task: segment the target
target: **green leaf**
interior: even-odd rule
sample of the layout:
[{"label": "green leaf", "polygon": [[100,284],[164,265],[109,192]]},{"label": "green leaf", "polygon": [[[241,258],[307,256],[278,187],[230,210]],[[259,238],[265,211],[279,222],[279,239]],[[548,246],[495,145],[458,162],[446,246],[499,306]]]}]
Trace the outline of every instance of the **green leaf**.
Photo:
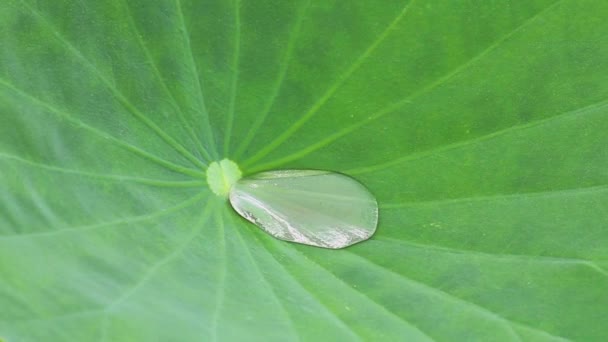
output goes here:
[{"label": "green leaf", "polygon": [[[398,1],[102,0],[1,0],[0,4],[0,335],[7,341],[315,341],[426,341],[499,341],[608,340],[608,135],[608,3],[599,0],[463,1],[436,0]],[[366,185],[380,202],[380,224],[373,239],[342,250],[327,250],[278,241],[238,216],[225,200],[211,192],[205,182],[206,166],[225,157],[237,162],[246,176],[269,169],[321,169],[346,173]]]}]

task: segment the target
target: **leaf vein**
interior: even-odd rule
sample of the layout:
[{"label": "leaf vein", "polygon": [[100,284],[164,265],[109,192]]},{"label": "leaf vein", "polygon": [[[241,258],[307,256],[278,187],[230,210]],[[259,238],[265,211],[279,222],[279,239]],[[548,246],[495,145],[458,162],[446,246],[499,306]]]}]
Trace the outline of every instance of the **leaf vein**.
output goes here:
[{"label": "leaf vein", "polygon": [[300,280],[295,277],[290,269],[284,266],[268,248],[262,241],[255,236],[255,234],[251,234],[255,240],[259,242],[268,255],[272,257],[275,261],[285,272],[289,277],[291,279],[295,282],[318,304],[328,313],[330,317],[334,318],[335,321],[338,325],[351,334],[352,337],[359,341],[363,341],[363,338],[356,333],[353,329],[349,327],[347,323],[340,318],[337,314],[326,305],[322,301],[318,296],[306,287],[304,285]]},{"label": "leaf vein", "polygon": [[484,135],[469,139],[456,142],[416,153],[412,153],[395,160],[373,166],[363,167],[344,171],[351,174],[362,174],[370,172],[374,172],[389,168],[407,161],[417,160],[443,152],[494,139],[507,134],[535,128],[539,126],[546,125],[562,119],[574,116],[587,114],[594,111],[608,108],[608,100],[604,100],[584,107],[567,111],[550,117],[532,121],[524,124],[513,126]]},{"label": "leaf vein", "polygon": [[155,179],[109,174],[102,174],[70,169],[36,162],[21,158],[17,156],[0,152],[0,159],[12,160],[25,165],[32,167],[55,172],[82,176],[103,181],[132,182],[161,187],[202,187],[206,186],[206,182],[202,181],[175,181]]},{"label": "leaf vein", "polygon": [[219,244],[220,252],[218,253],[222,255],[221,264],[218,264],[218,274],[219,278],[218,287],[218,292],[216,300],[216,305],[212,319],[211,329],[212,337],[212,341],[218,341],[218,331],[219,321],[221,314],[221,310],[223,303],[225,295],[225,287],[227,268],[227,261],[228,256],[226,246],[226,240],[225,227],[224,223],[223,218],[218,216],[218,224],[220,227],[220,239]]},{"label": "leaf vein", "polygon": [[208,152],[203,146],[200,140],[193,130],[191,125],[186,121],[184,112],[179,105],[173,94],[169,89],[161,74],[157,64],[154,60],[148,48],[142,39],[129,5],[125,0],[123,3],[129,22],[134,34],[137,38],[138,43],[149,61],[155,75],[164,91],[171,101],[176,110],[179,119],[183,127],[188,133],[191,139],[197,146],[202,155],[210,162],[212,158]]},{"label": "leaf vein", "polygon": [[273,91],[261,113],[248,131],[237,150],[235,154],[235,160],[241,157],[243,152],[249,147],[251,142],[268,116],[271,109],[274,105],[277,97],[282,86],[289,66],[289,61],[291,60],[295,44],[301,28],[306,12],[307,12],[311,2],[307,1],[305,6],[298,11],[294,26],[291,32],[290,32],[285,54],[282,59],[281,66],[278,76],[275,83]]},{"label": "leaf vein", "polygon": [[235,6],[235,11],[234,48],[232,66],[232,71],[231,92],[225,132],[224,137],[224,156],[229,156],[230,143],[234,121],[237,92],[237,88],[239,76],[240,46],[241,25],[240,14],[240,0],[234,0]]},{"label": "leaf vein", "polygon": [[[293,335],[299,340],[294,320],[288,312],[283,303],[279,298],[274,289],[261,270],[260,267],[255,259],[252,254],[250,248],[243,238],[240,229],[236,228],[237,233],[236,235],[243,246],[246,253],[251,263],[254,267],[256,271],[261,277],[262,281],[266,284],[266,286],[272,293],[275,300],[282,312],[284,317],[286,318]],[[233,222],[232,216],[229,216]]]},{"label": "leaf vein", "polygon": [[337,78],[335,82],[312,106],[304,115],[297,120],[274,140],[267,145],[250,158],[245,161],[243,165],[246,166],[256,162],[274,150],[290,137],[315,115],[318,110],[326,103],[343,84],[368,58],[386,38],[397,25],[405,16],[415,0],[412,0],[407,2],[396,17],[376,38],[372,43],[355,61],[346,71]]},{"label": "leaf vein", "polygon": [[505,326],[517,340],[521,340],[520,336],[513,327],[513,325],[517,325],[525,327],[532,330],[538,331],[563,339],[563,337],[557,336],[538,328],[531,327],[525,324],[511,320],[497,313],[468,300],[456,296],[452,294],[417,280],[412,279],[406,276],[396,272],[384,266],[378,264],[349,251],[348,252],[352,255],[370,265],[383,271],[393,275],[401,279],[412,286],[419,289],[424,292],[441,297],[448,301],[454,302],[474,310],[485,316],[496,320],[503,323]]},{"label": "leaf vein", "polygon": [[435,252],[457,255],[470,255],[483,258],[490,258],[516,262],[525,261],[529,261],[541,263],[560,264],[570,264],[586,266],[608,278],[608,273],[593,261],[581,258],[548,256],[540,255],[510,254],[481,252],[474,250],[462,249],[447,247],[425,243],[421,243],[403,240],[397,238],[381,236],[382,237],[374,237],[373,241],[393,243],[419,249],[437,251]]},{"label": "leaf vein", "polygon": [[[393,112],[404,105],[444,84],[463,71],[469,68],[479,61],[506,41],[524,28],[531,24],[555,7],[564,0],[557,0],[552,4],[532,16],[509,32],[498,39],[481,52],[436,80],[419,90],[407,96],[403,99],[387,106],[361,121],[336,132],[325,138],[298,151],[270,162],[259,165],[252,169],[251,172],[255,172],[266,169],[275,168],[288,162],[300,159],[307,155],[320,149],[349,134],[388,114]],[[260,159],[262,157],[254,159],[252,158],[244,163],[245,167]]]},{"label": "leaf vein", "polygon": [[175,0],[175,4],[178,12],[178,18],[182,27],[183,36],[189,55],[189,63],[195,78],[195,84],[198,91],[199,106],[201,107],[202,113],[205,116],[206,124],[204,128],[206,132],[208,142],[212,152],[215,152],[215,157],[218,158],[218,153],[208,111],[205,104],[202,82],[199,76],[199,71],[194,58],[194,52],[191,45],[190,34],[185,22],[181,0]]},{"label": "leaf vein", "polygon": [[116,98],[123,106],[130,113],[138,120],[148,127],[170,146],[192,163],[197,166],[203,168],[207,166],[205,164],[190,153],[186,149],[151,120],[142,113],[116,88],[114,84],[104,76],[92,62],[91,62],[73,45],[40,13],[34,8],[24,1],[20,0],[22,4],[30,10],[32,14],[36,16],[44,25],[48,27],[50,31],[55,37],[55,38],[65,46],[69,52],[82,61],[83,65],[92,71],[106,86]]},{"label": "leaf vein", "polygon": [[421,201],[394,203],[388,203],[381,205],[381,209],[397,209],[409,207],[434,205],[443,204],[454,204],[478,201],[485,201],[526,198],[524,199],[543,197],[558,197],[593,193],[604,192],[608,189],[608,185],[597,185],[599,186],[582,187],[570,189],[560,189],[545,191],[508,194],[501,194],[485,196],[464,197],[460,198],[434,200],[426,201]]},{"label": "leaf vein", "polygon": [[66,112],[57,108],[50,104],[29,94],[9,83],[5,80],[0,78],[0,84],[8,88],[37,105],[62,118],[76,126],[86,130],[100,137],[110,141],[132,153],[133,153],[158,164],[170,170],[195,177],[200,178],[204,178],[204,173],[179,165],[173,163],[156,156],[107,133],[91,126],[78,119],[74,118]]},{"label": "leaf vein", "polygon": [[389,316],[394,318],[401,322],[406,326],[426,337],[430,341],[434,341],[434,339],[426,333],[411,323],[390,310],[383,305],[372,298],[367,294],[356,288],[351,286],[344,280],[336,275],[324,266],[312,259],[307,256],[303,253],[294,248],[294,250],[306,260],[315,265],[319,268],[326,271],[330,276],[348,288],[353,290],[361,295],[365,299],[380,309],[384,312]]},{"label": "leaf vein", "polygon": [[28,233],[5,235],[0,235],[0,241],[7,240],[40,237],[54,237],[65,233],[89,231],[105,227],[131,223],[140,222],[168,215],[187,207],[197,202],[207,193],[203,192],[199,194],[179,203],[176,205],[171,207],[165,208],[141,215],[122,218],[106,222],[77,226],[60,228],[50,231],[32,232]]},{"label": "leaf vein", "polygon": [[201,220],[200,224],[194,227],[189,234],[174,250],[167,254],[157,261],[144,272],[134,284],[114,300],[107,304],[103,310],[102,329],[102,336],[101,340],[104,341],[107,339],[107,333],[109,326],[109,317],[114,309],[114,308],[119,306],[140,289],[164,266],[169,263],[183,252],[192,242],[197,237],[204,226],[204,222],[211,212],[212,205],[208,203],[201,216]]}]

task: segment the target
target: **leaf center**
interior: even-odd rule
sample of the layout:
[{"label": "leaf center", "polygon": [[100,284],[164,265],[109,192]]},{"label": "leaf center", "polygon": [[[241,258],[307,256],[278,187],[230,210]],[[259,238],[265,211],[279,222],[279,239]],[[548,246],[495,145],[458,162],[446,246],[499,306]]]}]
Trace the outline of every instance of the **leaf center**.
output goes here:
[{"label": "leaf center", "polygon": [[242,177],[242,173],[237,164],[229,159],[224,159],[218,162],[212,162],[209,166],[206,172],[207,180],[211,190],[217,195],[223,197],[227,197],[233,185]]}]

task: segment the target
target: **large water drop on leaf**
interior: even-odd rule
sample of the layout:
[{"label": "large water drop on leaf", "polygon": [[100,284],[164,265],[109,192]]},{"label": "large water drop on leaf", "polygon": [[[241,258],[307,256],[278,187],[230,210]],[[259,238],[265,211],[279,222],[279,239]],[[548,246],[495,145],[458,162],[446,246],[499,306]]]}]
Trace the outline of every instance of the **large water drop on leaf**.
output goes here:
[{"label": "large water drop on leaf", "polygon": [[232,186],[229,197],[233,208],[242,216],[273,236],[283,240],[321,247],[334,249],[346,247],[369,238],[374,234],[378,220],[378,207],[375,197],[359,182],[345,175],[333,172],[310,170],[281,170],[261,173],[238,181]]}]

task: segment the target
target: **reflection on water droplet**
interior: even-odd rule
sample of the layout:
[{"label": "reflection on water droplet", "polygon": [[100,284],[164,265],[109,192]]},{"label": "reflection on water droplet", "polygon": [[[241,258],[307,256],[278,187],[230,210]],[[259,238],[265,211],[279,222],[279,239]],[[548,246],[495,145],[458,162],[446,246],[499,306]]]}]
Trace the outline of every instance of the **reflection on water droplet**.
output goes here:
[{"label": "reflection on water droplet", "polygon": [[229,195],[232,206],[243,217],[273,236],[283,240],[327,248],[342,248],[370,238],[375,232],[378,220],[378,207],[374,196],[359,182],[347,176],[333,172],[310,170],[282,170],[261,173],[238,181],[233,186]]}]

